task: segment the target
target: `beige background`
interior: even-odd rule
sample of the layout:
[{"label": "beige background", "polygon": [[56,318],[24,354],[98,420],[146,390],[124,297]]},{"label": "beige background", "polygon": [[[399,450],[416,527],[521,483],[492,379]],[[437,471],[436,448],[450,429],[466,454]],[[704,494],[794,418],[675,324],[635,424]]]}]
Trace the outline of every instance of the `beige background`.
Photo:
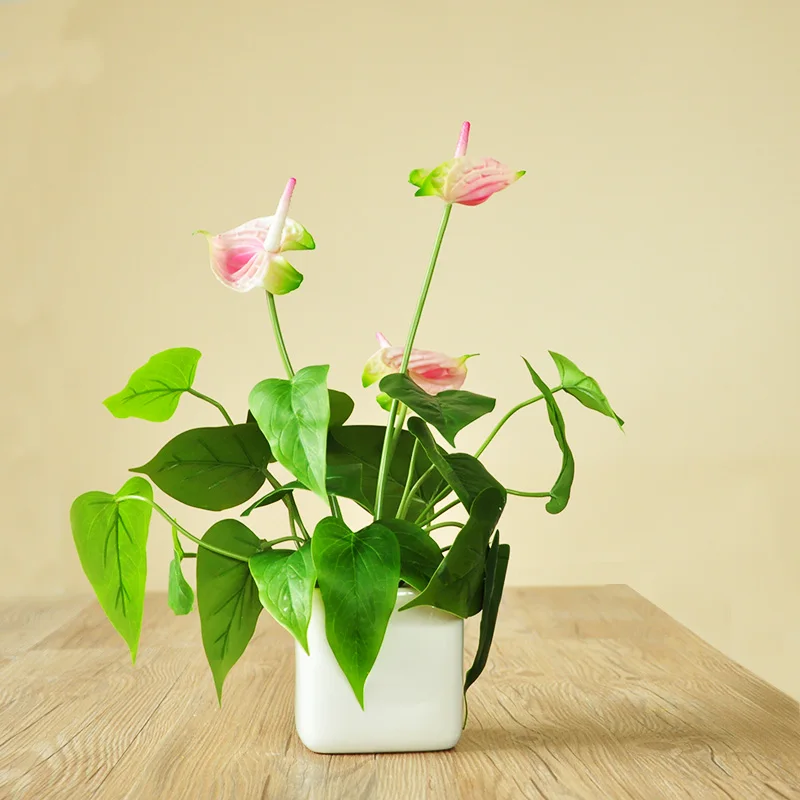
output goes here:
[{"label": "beige background", "polygon": [[[0,3],[0,178],[2,182],[2,482],[4,499],[0,593],[13,596],[87,591],[66,524],[70,500],[89,488],[117,490],[130,466],[145,462],[167,438],[185,427],[219,422],[215,410],[187,397],[171,423],[114,420],[100,405],[151,353],[183,344],[203,350],[197,385],[243,416],[248,389],[260,378],[281,373],[261,296],[229,293],[209,273],[204,243],[190,235],[195,228],[222,230],[271,210],[288,175],[299,179],[293,212],[317,237],[318,251],[295,257],[307,283],[281,304],[289,346],[296,364],[332,363],[332,385],[356,395],[360,420],[378,422],[383,416],[358,381],[378,328],[399,343],[404,337],[441,212],[437,200],[413,200],[406,173],[450,156],[462,118],[473,120],[472,154],[491,155],[529,172],[523,181],[484,206],[455,211],[418,344],[452,353],[475,352],[467,388],[496,395],[502,410],[532,393],[519,354],[524,354],[553,379],[547,348],[563,352],[598,378],[627,424],[627,433],[565,398],[565,415],[578,466],[573,500],[564,515],[549,517],[537,501],[512,501],[502,532],[513,545],[512,584],[629,583],[735,659],[800,697],[800,542],[796,509],[800,432],[797,420],[798,258],[800,251],[800,4],[792,0],[641,2],[353,0],[345,2],[22,0]],[[487,453],[489,468],[514,488],[542,489],[557,472],[559,457],[541,405],[518,417]],[[170,532],[160,523],[152,531],[150,587],[165,587]],[[277,505],[252,520],[264,537],[284,530]],[[486,419],[462,436],[463,449],[475,448],[492,424]],[[209,522],[203,513],[178,510],[180,520],[200,533]],[[308,513],[324,511],[310,498]]]}]

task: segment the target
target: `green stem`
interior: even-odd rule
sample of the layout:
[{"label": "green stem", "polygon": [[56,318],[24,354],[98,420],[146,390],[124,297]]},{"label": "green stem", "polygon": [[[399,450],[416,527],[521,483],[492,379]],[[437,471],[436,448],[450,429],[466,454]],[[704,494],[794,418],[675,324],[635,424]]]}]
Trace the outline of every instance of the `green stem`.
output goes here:
[{"label": "green stem", "polygon": [[199,546],[228,558],[248,563],[248,558],[204,542],[196,537],[184,528],[160,506],[156,503],[148,498],[137,495],[129,495],[117,498],[117,502],[121,502],[127,500],[133,500],[140,501],[145,503],[158,513],[176,529],[192,541]]},{"label": "green stem", "polygon": [[294,371],[290,361],[281,328],[277,312],[274,295],[270,292],[266,292],[267,299],[270,316],[276,341],[283,365],[289,379],[294,378]]},{"label": "green stem", "polygon": [[421,523],[422,515],[417,520],[417,524],[421,524],[423,526],[429,525],[433,520],[440,516],[444,513],[458,505],[460,502],[457,498],[431,516],[425,521]]},{"label": "green stem", "polygon": [[[412,493],[416,492],[421,484],[419,480],[412,485],[414,473],[414,469],[419,447],[419,441],[415,439],[412,449],[407,477],[400,503],[398,507],[397,516],[400,519],[404,519],[408,504],[412,496]],[[427,470],[424,477],[427,476]]]},{"label": "green stem", "polygon": [[[406,374],[413,347],[427,296],[430,288],[439,254],[452,209],[452,204],[447,203],[445,207],[426,275],[416,309],[408,335],[401,365],[400,374]],[[384,441],[378,477],[375,505],[375,520],[379,519],[383,510],[385,490],[387,484],[391,459],[393,454],[392,449],[399,404],[398,400],[393,400],[390,410]]]},{"label": "green stem", "polygon": [[234,422],[222,404],[210,397],[192,388],[185,390],[190,394],[216,407],[221,413],[229,426],[234,426]]},{"label": "green stem", "polygon": [[[490,433],[484,442],[474,454],[477,459],[482,454],[505,424],[512,416],[522,409],[543,399],[544,395],[540,395],[524,401],[516,405],[505,414]],[[558,386],[550,390],[553,393],[560,391],[563,387]]]},{"label": "green stem", "polygon": [[[290,523],[296,522],[300,529],[304,539],[308,540],[310,537],[301,517],[300,513],[293,495],[290,493],[283,496],[282,500],[287,509],[289,515]],[[271,473],[266,466],[263,470],[268,481],[273,489],[281,489],[282,485],[275,476]]]},{"label": "green stem", "polygon": [[[417,520],[423,519],[432,511],[436,504],[445,498],[450,493],[451,487],[447,486],[431,499],[423,509]],[[428,472],[435,468],[431,467]]]},{"label": "green stem", "polygon": [[506,491],[508,494],[522,497],[543,498],[547,498],[551,496],[550,492],[528,492],[515,490],[506,488]]},{"label": "green stem", "polygon": [[[280,324],[274,295],[270,292],[266,292],[268,306],[274,334],[276,342],[282,362],[288,378],[291,379],[296,376],[290,360]],[[299,512],[293,499],[291,499],[297,519],[305,537],[310,538],[299,516]],[[329,495],[329,502],[333,513],[341,519],[341,511],[335,512],[338,507],[338,503],[335,498]]]},{"label": "green stem", "polygon": [[435,470],[435,466],[430,466],[417,480],[410,488],[406,497],[405,491],[398,514],[401,519],[404,519],[412,501],[426,481]]},{"label": "green stem", "polygon": [[302,544],[306,541],[296,536],[286,536],[270,541],[264,542],[263,547],[271,547],[277,544],[289,541],[293,541]]},{"label": "green stem", "polygon": [[435,524],[425,529],[428,531],[428,532],[442,528],[449,527],[455,527],[462,528],[464,527],[464,523],[453,521],[448,521]]},{"label": "green stem", "polygon": [[333,516],[340,520],[344,519],[343,518],[340,505],[336,496],[332,494],[329,494],[328,497],[330,508]]}]

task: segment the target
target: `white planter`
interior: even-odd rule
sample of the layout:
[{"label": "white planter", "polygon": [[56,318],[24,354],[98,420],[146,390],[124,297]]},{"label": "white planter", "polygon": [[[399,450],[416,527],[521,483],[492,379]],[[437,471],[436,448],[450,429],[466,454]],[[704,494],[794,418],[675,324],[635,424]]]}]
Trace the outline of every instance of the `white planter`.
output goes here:
[{"label": "white planter", "polygon": [[297,733],[306,747],[318,753],[364,753],[428,751],[450,749],[460,739],[463,720],[463,620],[431,607],[418,607],[401,612],[396,610],[417,595],[413,589],[400,588],[379,656],[366,682],[364,698],[365,708],[361,709],[348,682],[335,659],[325,636],[324,608],[319,590],[315,590],[308,634],[309,656],[296,644],[295,718]]}]

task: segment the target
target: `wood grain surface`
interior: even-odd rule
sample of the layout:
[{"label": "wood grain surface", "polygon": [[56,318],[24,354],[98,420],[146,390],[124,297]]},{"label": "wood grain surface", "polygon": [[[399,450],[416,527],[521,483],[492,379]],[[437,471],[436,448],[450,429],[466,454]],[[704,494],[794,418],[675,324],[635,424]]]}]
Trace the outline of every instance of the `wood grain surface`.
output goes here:
[{"label": "wood grain surface", "polygon": [[[211,677],[203,658],[197,616],[173,617],[163,595],[148,596],[139,660],[134,668],[124,645],[91,598],[0,602],[0,798],[7,799],[249,800],[255,798],[330,800],[567,798],[599,800],[658,800],[662,798],[718,798],[722,800],[800,800],[800,714],[797,703],[720,654],[627,586],[508,589],[488,669],[470,692],[470,723],[455,750],[439,753],[323,757],[304,750],[293,730],[293,650],[289,636],[264,613],[250,649],[228,678],[223,708],[217,706]],[[476,624],[468,623],[468,650],[475,648]]]}]

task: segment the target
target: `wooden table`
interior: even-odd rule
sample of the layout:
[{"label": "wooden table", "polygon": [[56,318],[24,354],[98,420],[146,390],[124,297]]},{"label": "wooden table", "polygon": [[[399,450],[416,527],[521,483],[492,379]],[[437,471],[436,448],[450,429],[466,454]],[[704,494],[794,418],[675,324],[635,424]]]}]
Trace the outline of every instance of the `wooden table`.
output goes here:
[{"label": "wooden table", "polygon": [[[628,587],[507,589],[489,668],[470,692],[470,723],[458,747],[443,753],[321,757],[305,750],[292,730],[293,656],[290,638],[264,614],[248,653],[229,675],[222,710],[217,707],[211,678],[204,661],[196,616],[173,617],[162,594],[148,597],[139,661],[133,668],[123,644],[90,597],[0,604],[0,797],[14,799],[248,800],[252,798],[373,800],[571,798],[602,800],[696,798],[793,800],[800,797],[800,723],[799,704],[730,661]],[[469,624],[469,649],[475,646],[475,624]]]}]

